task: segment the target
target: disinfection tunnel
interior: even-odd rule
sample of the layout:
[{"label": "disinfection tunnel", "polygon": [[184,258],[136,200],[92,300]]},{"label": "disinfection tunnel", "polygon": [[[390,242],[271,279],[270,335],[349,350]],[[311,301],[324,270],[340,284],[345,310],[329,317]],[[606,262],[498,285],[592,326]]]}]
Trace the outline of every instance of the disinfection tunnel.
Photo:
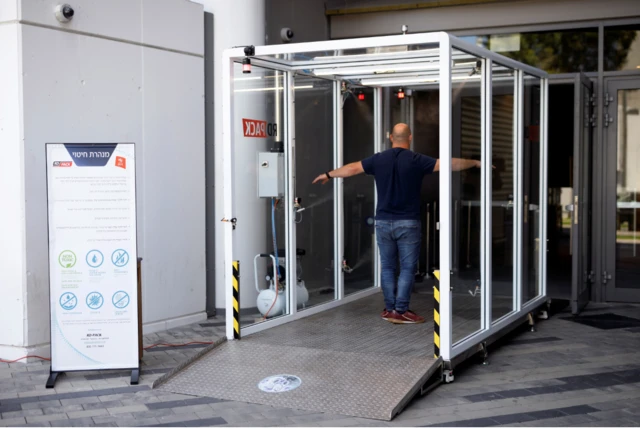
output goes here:
[{"label": "disinfection tunnel", "polygon": [[[226,316],[227,341],[192,365],[189,370],[216,377],[202,390],[214,397],[389,420],[413,397],[442,381],[451,382],[453,366],[534,315],[546,301],[546,157],[547,73],[440,32],[320,42],[235,48],[224,51],[223,68],[224,219]],[[408,123],[413,134],[412,150],[440,159],[440,171],[425,178],[421,196],[422,244],[410,308],[428,320],[422,325],[393,325],[379,318],[383,305],[375,223],[376,193],[373,177],[364,175],[312,185],[315,176],[390,148],[389,134],[395,123]],[[300,382],[284,396],[259,391],[258,383],[267,376],[287,374]],[[452,172],[452,158],[479,159],[481,168]],[[191,392],[179,375],[167,382],[178,392]]]}]

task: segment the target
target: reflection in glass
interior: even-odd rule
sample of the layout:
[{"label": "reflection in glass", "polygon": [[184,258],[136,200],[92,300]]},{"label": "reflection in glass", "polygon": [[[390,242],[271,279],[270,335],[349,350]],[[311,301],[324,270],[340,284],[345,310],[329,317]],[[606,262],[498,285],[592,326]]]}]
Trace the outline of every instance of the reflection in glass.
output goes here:
[{"label": "reflection in glass", "polygon": [[512,71],[508,74],[496,72],[502,67],[494,64],[494,71],[492,82],[492,164],[496,168],[492,169],[492,208],[491,213],[492,279],[492,322],[513,311],[514,257],[514,242],[516,235],[514,225],[515,179],[514,113],[514,101],[515,79]]},{"label": "reflection in glass", "polygon": [[[234,64],[233,74],[234,84],[234,140],[231,145],[234,152],[234,212],[242,213],[242,221],[245,227],[236,229],[233,234],[233,259],[240,262],[240,275],[244,280],[240,298],[241,328],[288,313],[287,296],[285,290],[287,269],[283,250],[285,246],[284,195],[262,190],[264,196],[260,198],[259,179],[259,157],[265,154],[277,157],[284,157],[284,153],[271,153],[283,139],[283,106],[282,75],[264,68],[253,66],[251,75],[243,74],[241,64]],[[262,130],[257,121],[265,121],[273,127]],[[270,164],[275,168],[278,161]],[[264,254],[268,257],[257,256]]]},{"label": "reflection in glass", "polygon": [[520,62],[542,69],[550,73],[565,73],[598,71],[598,28],[587,28],[572,30],[489,35],[461,37],[465,40]]},{"label": "reflection in glass", "polygon": [[541,246],[540,240],[541,228],[541,221],[540,162],[540,115],[541,79],[524,74],[523,137],[523,197],[522,206],[523,238],[522,261],[523,265],[522,272],[522,302],[525,303],[539,295],[541,280],[540,274]]},{"label": "reflection in glass", "polygon": [[[480,169],[472,169],[452,173],[452,251],[453,273],[451,277],[453,321],[453,343],[458,342],[482,328],[481,314],[482,298],[484,290],[480,282],[481,275],[480,240],[482,228],[480,199],[481,195],[481,178]],[[481,160],[482,104],[480,83],[483,70],[474,63],[479,59],[473,56],[470,62],[471,66],[465,75],[452,83],[453,123],[453,138],[452,157]]]},{"label": "reflection in glass", "polygon": [[[376,251],[374,218],[375,214],[375,184],[372,177],[364,175],[358,175],[343,181],[344,211],[344,258],[348,268],[344,274],[344,283],[345,295],[375,286],[375,263]],[[343,158],[345,165],[370,156],[374,153],[373,98],[373,90],[364,88],[359,94],[348,92],[343,106],[343,139],[344,143]],[[358,99],[360,93],[363,99]]]},{"label": "reflection in glass", "polygon": [[604,32],[604,71],[632,70],[637,71],[640,67],[640,25],[636,24],[631,26],[605,27]]},{"label": "reflection in glass", "polygon": [[618,100],[617,111],[618,115],[617,138],[617,176],[616,239],[616,288],[640,288],[640,235],[638,231],[640,227],[640,171],[638,167],[640,160],[640,89],[618,90]]},{"label": "reflection in glass", "polygon": [[312,181],[320,172],[332,169],[334,157],[333,148],[333,81],[299,75],[295,77],[296,96],[295,111],[295,139],[296,143],[295,158],[295,197],[300,198],[302,211],[296,212],[295,217],[296,238],[301,269],[298,281],[303,282],[309,294],[309,301],[307,307],[335,300],[334,253],[334,181],[324,185],[312,185]]}]

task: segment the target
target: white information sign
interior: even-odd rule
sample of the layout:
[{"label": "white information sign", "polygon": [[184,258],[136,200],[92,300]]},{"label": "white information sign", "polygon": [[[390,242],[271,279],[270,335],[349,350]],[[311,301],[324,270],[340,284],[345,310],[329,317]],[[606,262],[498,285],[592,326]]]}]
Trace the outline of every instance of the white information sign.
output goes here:
[{"label": "white information sign", "polygon": [[47,162],[51,336],[52,373],[76,370],[131,369],[138,368],[137,287],[135,144],[115,144],[47,144]]}]

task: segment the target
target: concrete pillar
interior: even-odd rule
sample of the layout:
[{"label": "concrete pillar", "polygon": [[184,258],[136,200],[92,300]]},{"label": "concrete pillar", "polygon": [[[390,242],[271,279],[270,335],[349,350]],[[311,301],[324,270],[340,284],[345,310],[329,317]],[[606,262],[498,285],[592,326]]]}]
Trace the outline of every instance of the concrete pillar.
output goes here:
[{"label": "concrete pillar", "polygon": [[[263,0],[193,0],[204,5],[204,11],[214,14],[214,62],[215,84],[214,89],[215,119],[215,184],[216,188],[215,215],[218,220],[224,218],[222,193],[224,178],[223,174],[222,119],[222,78],[221,58],[225,49],[236,46],[253,45],[257,46],[265,44],[265,4]],[[234,233],[234,241],[236,245],[236,251],[232,257],[240,260],[243,279],[241,290],[241,308],[256,307],[256,293],[253,284],[253,248],[262,247],[264,251],[268,251],[266,240],[266,202],[261,209],[256,210],[255,197],[249,203],[237,197],[246,194],[237,192],[234,215],[239,218],[239,227]],[[219,221],[216,225],[216,243],[215,252],[217,256],[215,274],[216,282],[216,309],[224,309],[226,287],[231,287],[225,283],[224,274],[225,254],[223,224]],[[241,113],[260,120],[265,114],[264,103],[255,103],[254,107],[245,104]],[[244,159],[236,161],[247,163],[254,163],[255,153],[248,149],[246,153],[237,153]],[[254,176],[246,176],[247,186],[255,187],[257,182]],[[244,185],[237,183],[235,189],[242,189]],[[247,245],[246,239],[251,240],[251,246]],[[237,244],[244,245],[245,249]]]},{"label": "concrete pillar", "polygon": [[26,354],[26,299],[27,293],[25,197],[24,153],[21,102],[20,64],[21,48],[19,38],[20,27],[17,21],[17,2],[8,0],[0,0],[0,78],[0,155],[3,165],[0,169],[0,290],[2,294],[0,301],[0,357],[6,359],[16,359]]}]

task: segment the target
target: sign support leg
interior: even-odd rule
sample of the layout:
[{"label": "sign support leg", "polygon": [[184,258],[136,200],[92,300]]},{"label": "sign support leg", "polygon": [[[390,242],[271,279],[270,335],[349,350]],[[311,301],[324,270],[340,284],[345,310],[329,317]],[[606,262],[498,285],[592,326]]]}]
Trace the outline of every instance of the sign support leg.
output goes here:
[{"label": "sign support leg", "polygon": [[133,385],[138,385],[139,383],[140,372],[140,368],[135,368],[137,369],[133,369],[131,373],[131,379],[130,384]]},{"label": "sign support leg", "polygon": [[64,373],[62,372],[55,372],[51,371],[50,374],[46,383],[46,388],[54,388],[58,377],[59,376]]}]

